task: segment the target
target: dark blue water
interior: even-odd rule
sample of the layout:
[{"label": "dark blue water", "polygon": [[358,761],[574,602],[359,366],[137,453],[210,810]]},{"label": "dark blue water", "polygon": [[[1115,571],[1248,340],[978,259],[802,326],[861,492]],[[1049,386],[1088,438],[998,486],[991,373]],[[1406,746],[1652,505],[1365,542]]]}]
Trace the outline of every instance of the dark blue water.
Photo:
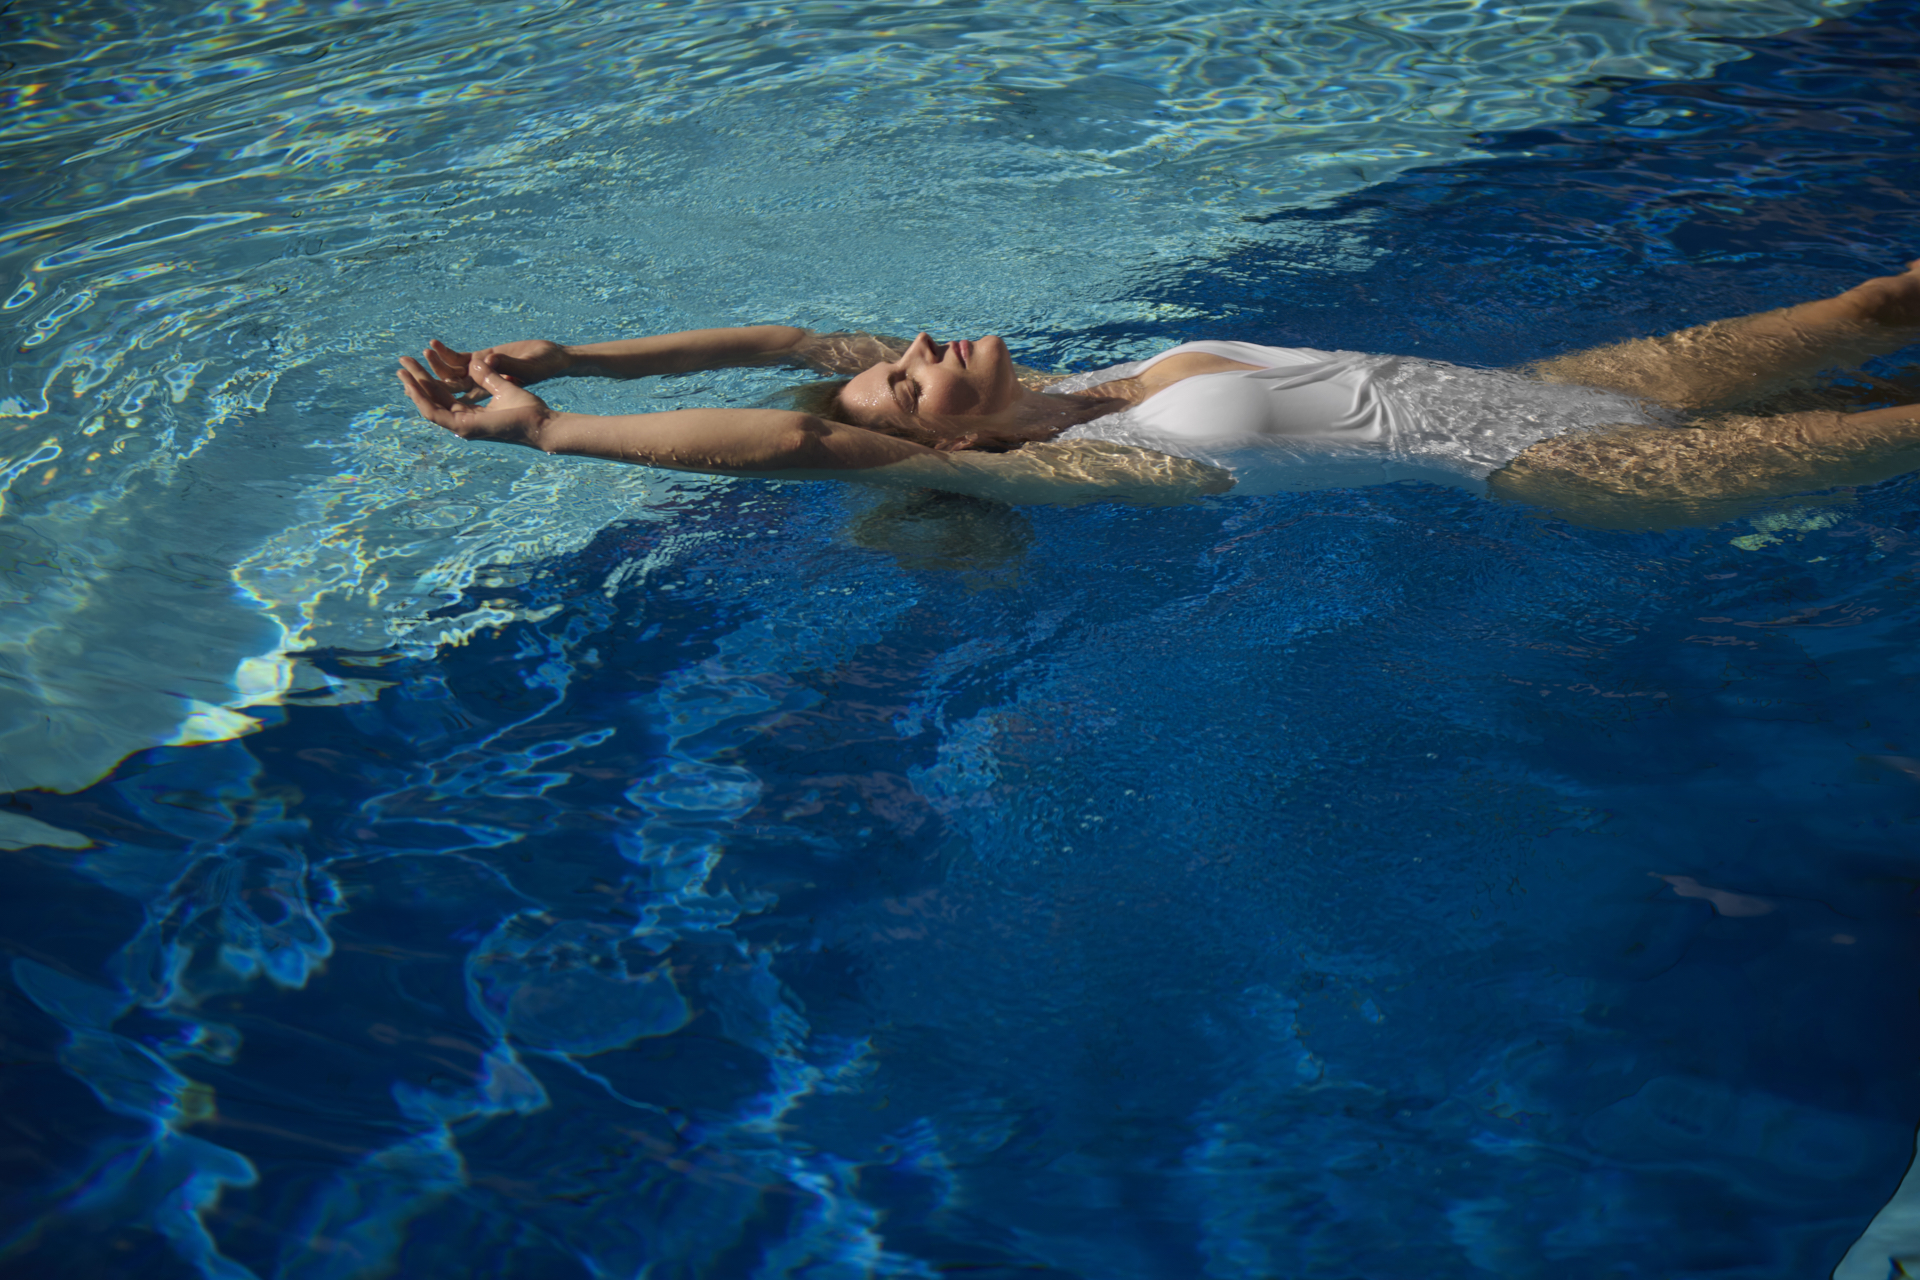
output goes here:
[{"label": "dark blue water", "polygon": [[[1815,1277],[1829,1272],[1902,1179],[1920,1112],[1916,1018],[1920,793],[1920,483],[1910,477],[1722,527],[1649,534],[1581,530],[1514,506],[1411,486],[1221,501],[1175,510],[1025,509],[760,483],[701,492],[449,606],[507,601],[522,618],[426,659],[398,651],[311,654],[336,684],[288,699],[251,738],[141,752],[87,791],[16,793],[7,807],[95,842],[5,854],[5,1276],[510,1277]],[[1094,336],[1234,337],[1503,363],[1826,293],[1920,253],[1914,209],[1920,22],[1887,2],[1798,35],[1758,41],[1709,81],[1620,87],[1600,123],[1486,139],[1497,160],[1413,173],[1330,210],[1274,210],[1302,235],[1142,283],[1140,297],[1204,317]],[[1336,297],[1299,263],[1362,210],[1377,262]],[[1040,355],[1071,335],[1025,334]]]}]

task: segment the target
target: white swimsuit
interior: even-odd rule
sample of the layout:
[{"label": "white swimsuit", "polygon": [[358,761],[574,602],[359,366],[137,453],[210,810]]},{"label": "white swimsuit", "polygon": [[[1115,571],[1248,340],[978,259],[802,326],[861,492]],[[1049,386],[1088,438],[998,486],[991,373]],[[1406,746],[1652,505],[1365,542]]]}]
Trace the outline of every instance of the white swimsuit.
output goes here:
[{"label": "white swimsuit", "polygon": [[1533,444],[1572,429],[1651,422],[1646,406],[1630,397],[1583,387],[1537,382],[1508,372],[1480,370],[1420,359],[1206,341],[1180,345],[1147,360],[1076,375],[1048,389],[1067,394],[1137,374],[1176,354],[1201,352],[1260,367],[1193,376],[1166,387],[1136,406],[1071,428],[1060,439],[1101,439],[1214,462],[1235,472],[1238,493],[1256,493],[1419,480],[1483,491],[1486,477]]}]

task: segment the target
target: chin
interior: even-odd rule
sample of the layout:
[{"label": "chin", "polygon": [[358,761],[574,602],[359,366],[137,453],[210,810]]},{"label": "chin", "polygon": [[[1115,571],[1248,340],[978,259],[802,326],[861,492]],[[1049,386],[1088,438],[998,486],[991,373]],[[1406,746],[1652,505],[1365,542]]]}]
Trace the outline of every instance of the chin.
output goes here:
[{"label": "chin", "polygon": [[996,335],[991,335],[978,341],[977,350],[979,354],[989,354],[989,370],[992,380],[990,402],[1006,408],[1019,397],[1019,384],[1014,372],[1014,365],[1003,341]]}]

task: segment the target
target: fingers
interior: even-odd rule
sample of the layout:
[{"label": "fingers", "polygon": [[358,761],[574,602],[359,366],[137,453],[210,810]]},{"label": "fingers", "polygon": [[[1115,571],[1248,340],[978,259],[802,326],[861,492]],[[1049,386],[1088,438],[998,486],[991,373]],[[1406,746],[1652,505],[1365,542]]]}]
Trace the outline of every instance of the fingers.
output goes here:
[{"label": "fingers", "polygon": [[516,377],[504,366],[510,358],[493,351],[485,351],[475,354],[468,367],[469,376],[477,376],[481,374],[490,374],[513,382]]},{"label": "fingers", "polygon": [[435,377],[409,357],[402,357],[401,362],[414,376],[437,402],[448,408],[457,409],[478,409],[482,407],[479,401],[486,395],[459,394],[463,392],[471,393],[478,390],[467,376],[454,381]]},{"label": "fingers", "polygon": [[421,415],[437,425],[463,435],[471,428],[473,421],[471,415],[479,411],[479,406],[471,400],[456,396],[446,383],[432,376],[412,357],[401,357],[398,375],[405,392]]},{"label": "fingers", "polygon": [[403,384],[437,407],[444,407],[450,403],[451,396],[444,384],[430,374],[414,358],[402,356],[400,360],[400,371]]},{"label": "fingers", "polygon": [[421,415],[436,425],[448,428],[452,427],[452,414],[433,399],[427,388],[414,373],[403,367],[397,372],[405,393]]},{"label": "fingers", "polygon": [[468,366],[467,375],[478,388],[493,396],[510,395],[524,392],[515,379],[497,367],[498,357],[491,353],[486,353],[476,357]]},{"label": "fingers", "polygon": [[459,351],[451,347],[442,340],[436,338],[429,341],[429,350],[437,354],[449,362],[458,362],[462,367],[471,357],[472,353]]},{"label": "fingers", "polygon": [[433,339],[423,353],[437,375],[457,385],[467,382],[467,369],[474,353],[457,351],[438,339]]},{"label": "fingers", "polygon": [[401,357],[400,363],[407,380],[439,408],[453,408],[459,403],[453,391],[446,383],[430,374],[419,362],[409,357]]}]

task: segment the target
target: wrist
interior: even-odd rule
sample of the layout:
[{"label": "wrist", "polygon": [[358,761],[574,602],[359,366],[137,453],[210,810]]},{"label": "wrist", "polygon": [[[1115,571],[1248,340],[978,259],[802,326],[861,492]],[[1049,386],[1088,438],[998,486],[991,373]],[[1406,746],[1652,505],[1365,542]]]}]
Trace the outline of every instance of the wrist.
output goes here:
[{"label": "wrist", "polygon": [[570,421],[581,419],[584,415],[552,410],[543,406],[532,418],[523,433],[524,443],[547,453],[561,452],[560,445]]}]

